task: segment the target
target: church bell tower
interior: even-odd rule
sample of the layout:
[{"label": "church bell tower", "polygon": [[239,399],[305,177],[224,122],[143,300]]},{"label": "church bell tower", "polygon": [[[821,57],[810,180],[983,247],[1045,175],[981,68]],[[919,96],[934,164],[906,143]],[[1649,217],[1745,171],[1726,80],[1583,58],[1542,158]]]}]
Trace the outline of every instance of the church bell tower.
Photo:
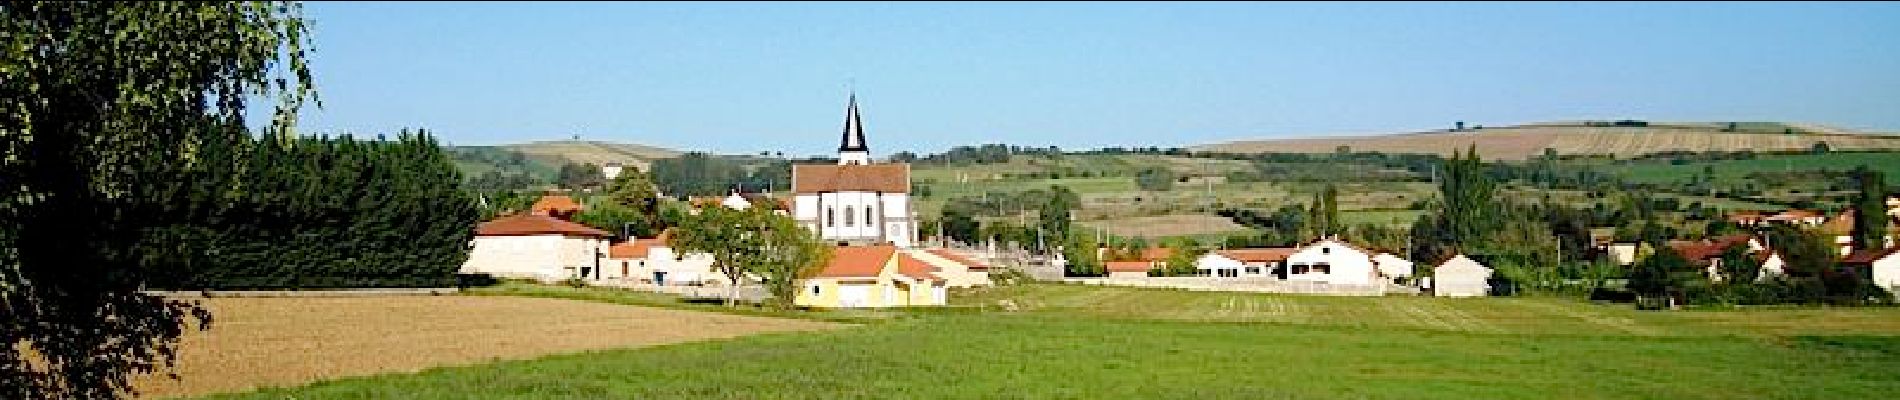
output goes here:
[{"label": "church bell tower", "polygon": [[869,151],[866,143],[855,95],[853,92],[849,100],[841,144],[839,148],[839,165],[870,165]]}]

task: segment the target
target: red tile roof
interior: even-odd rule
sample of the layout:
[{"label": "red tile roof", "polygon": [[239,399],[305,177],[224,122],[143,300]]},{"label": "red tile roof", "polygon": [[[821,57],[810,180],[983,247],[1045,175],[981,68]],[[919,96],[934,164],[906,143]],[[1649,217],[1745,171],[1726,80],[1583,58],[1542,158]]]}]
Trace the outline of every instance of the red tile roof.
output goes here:
[{"label": "red tile roof", "polygon": [[609,258],[622,259],[642,259],[646,258],[653,247],[663,247],[667,245],[661,239],[634,239],[636,240],[627,241],[614,244],[609,249]]},{"label": "red tile roof", "polygon": [[910,170],[908,164],[873,164],[869,165],[793,165],[793,193],[810,193],[852,191],[859,191],[893,193],[910,193]]},{"label": "red tile roof", "polygon": [[926,251],[936,256],[944,258],[962,265],[971,270],[985,270],[990,269],[988,265],[970,259],[944,249],[931,249]]},{"label": "red tile roof", "polygon": [[580,211],[583,208],[571,198],[565,195],[551,194],[542,196],[530,208],[532,214],[549,215],[552,213],[571,213]]},{"label": "red tile roof", "polygon": [[1106,270],[1109,272],[1147,272],[1153,268],[1152,262],[1146,261],[1110,261],[1105,263]]},{"label": "red tile roof", "polygon": [[1299,248],[1247,248],[1245,249],[1235,249],[1214,251],[1215,253],[1238,261],[1247,262],[1277,262],[1286,260],[1289,256],[1299,251]]},{"label": "red tile roof", "polygon": [[879,275],[886,264],[896,252],[896,248],[892,246],[842,246],[833,248],[833,257],[826,267],[815,277],[875,277]]},{"label": "red tile roof", "polygon": [[579,224],[544,215],[534,215],[530,214],[507,216],[479,224],[476,229],[476,236],[515,236],[556,234],[568,236],[605,237],[613,236],[608,232]]},{"label": "red tile roof", "polygon": [[916,280],[925,281],[938,281],[943,279],[935,274],[940,270],[923,261],[906,254],[898,254],[898,273]]}]

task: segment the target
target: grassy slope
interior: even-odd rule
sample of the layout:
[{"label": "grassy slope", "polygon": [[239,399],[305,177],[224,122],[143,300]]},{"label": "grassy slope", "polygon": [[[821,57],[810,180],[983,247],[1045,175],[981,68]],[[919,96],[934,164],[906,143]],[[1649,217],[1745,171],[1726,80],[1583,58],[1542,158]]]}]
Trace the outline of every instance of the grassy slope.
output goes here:
[{"label": "grassy slope", "polygon": [[[1815,309],[1705,312],[1645,312],[1552,299],[1329,298],[1037,285],[965,293],[958,302],[988,305],[1005,299],[1025,307],[1017,312],[946,310],[829,332],[773,335],[636,350],[609,351],[331,382],[231,397],[264,398],[1179,398],[1372,397],[1397,398],[1878,398],[1900,389],[1900,341],[1889,335],[1900,332],[1900,309]],[[1789,335],[1823,333],[1851,336],[1816,337]]]},{"label": "grassy slope", "polygon": [[1622,174],[1633,182],[1680,182],[1702,173],[1705,166],[1713,167],[1717,179],[1730,181],[1746,179],[1748,174],[1758,172],[1783,172],[1791,169],[1795,171],[1828,169],[1838,171],[1849,170],[1862,165],[1882,171],[1887,176],[1900,176],[1900,152],[1870,152],[1866,153],[1834,153],[1822,155],[1766,155],[1750,160],[1726,160],[1672,165],[1665,162],[1646,162],[1604,167],[1604,171]]}]

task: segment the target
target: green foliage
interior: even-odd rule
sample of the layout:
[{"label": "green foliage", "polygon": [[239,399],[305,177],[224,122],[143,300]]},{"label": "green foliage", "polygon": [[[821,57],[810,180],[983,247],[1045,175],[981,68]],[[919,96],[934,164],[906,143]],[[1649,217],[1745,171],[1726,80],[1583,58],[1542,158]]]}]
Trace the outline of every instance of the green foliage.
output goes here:
[{"label": "green foliage", "polygon": [[1052,237],[1059,238],[1069,236],[1073,210],[1080,207],[1080,199],[1078,195],[1066,187],[1058,185],[1050,188],[1050,194],[1039,210],[1038,217],[1043,234]]},{"label": "green foliage", "polygon": [[663,193],[674,197],[724,195],[735,189],[747,179],[747,173],[740,162],[699,152],[691,152],[678,157],[656,160],[651,165],[652,179]]},{"label": "green foliage", "polygon": [[1152,167],[1144,169],[1137,173],[1135,180],[1137,185],[1141,190],[1150,191],[1167,191],[1172,188],[1177,179],[1176,175],[1169,169],[1158,167]]},{"label": "green foliage", "polygon": [[1756,258],[1746,243],[1737,243],[1722,251],[1718,259],[1718,267],[1722,276],[1724,284],[1745,284],[1754,282],[1759,278],[1762,262]]},{"label": "green foliage", "polygon": [[[784,309],[791,306],[801,281],[820,270],[830,258],[830,247],[809,230],[797,225],[790,217],[777,215],[768,207],[752,207],[745,210],[735,210],[723,207],[705,207],[696,215],[689,215],[670,238],[668,244],[681,252],[698,252],[712,255],[715,267],[729,279],[729,284],[734,290],[748,278],[759,281],[772,295],[771,304]],[[727,305],[735,305],[735,297],[728,296]]]},{"label": "green foliage", "polygon": [[1875,250],[1885,248],[1885,240],[1889,220],[1886,204],[1887,191],[1885,187],[1883,174],[1864,165],[1855,169],[1851,175],[1857,186],[1857,195],[1852,203],[1856,216],[1853,222],[1852,230],[1853,248],[1865,250]]},{"label": "green foliage", "polygon": [[394,140],[361,141],[347,136],[252,141],[246,138],[202,142],[200,162],[172,171],[181,184],[160,189],[171,195],[160,215],[171,217],[147,230],[153,233],[139,246],[140,252],[179,263],[148,282],[149,287],[170,289],[453,286],[455,272],[467,257],[467,248],[479,212],[475,198],[458,184],[460,175],[430,135],[404,132]]},{"label": "green foliage", "polygon": [[940,223],[943,234],[949,238],[964,243],[976,243],[979,239],[978,235],[979,224],[968,212],[957,208],[945,208]]},{"label": "green foliage", "polygon": [[1065,267],[1067,276],[1087,277],[1102,276],[1106,273],[1105,266],[1097,253],[1100,246],[1093,235],[1080,232],[1070,234],[1062,249],[1062,253],[1067,263]]},{"label": "green foliage", "polygon": [[1653,298],[1667,295],[1671,289],[1681,289],[1683,282],[1679,279],[1682,272],[1690,272],[1688,260],[1672,248],[1664,246],[1656,249],[1656,253],[1637,262],[1634,266],[1628,284],[1628,288],[1639,295]]},{"label": "green foliage", "polygon": [[624,218],[607,230],[618,232],[622,229],[627,229],[629,234],[636,237],[652,237],[668,226],[662,219],[660,201],[657,194],[657,187],[646,174],[635,168],[626,168],[606,186],[607,203],[627,211]]},{"label": "green foliage", "polygon": [[1207,250],[1199,246],[1191,240],[1180,238],[1173,238],[1165,242],[1165,247],[1171,250],[1165,262],[1165,269],[1162,276],[1189,276],[1198,272],[1195,263],[1202,255],[1207,254]]},{"label": "green foliage", "polygon": [[585,188],[596,187],[604,184],[606,180],[600,168],[593,164],[580,164],[568,163],[562,165],[557,174],[556,183],[563,188],[571,190],[579,190]]},{"label": "green foliage", "polygon": [[181,203],[177,200],[220,200],[244,195],[227,175],[206,181],[182,179],[176,171],[221,157],[199,147],[207,140],[234,140],[254,134],[241,125],[253,100],[276,101],[270,125],[258,132],[267,137],[290,135],[299,108],[315,94],[305,56],[308,32],[298,4],[259,2],[8,2],[0,5],[0,186],[0,320],[0,398],[113,398],[127,396],[129,377],[170,366],[174,345],[191,322],[209,324],[209,311],[186,302],[140,294],[152,276],[188,266],[189,248],[155,249],[154,244],[225,233],[173,228],[181,221],[209,219],[224,207],[214,202]]}]

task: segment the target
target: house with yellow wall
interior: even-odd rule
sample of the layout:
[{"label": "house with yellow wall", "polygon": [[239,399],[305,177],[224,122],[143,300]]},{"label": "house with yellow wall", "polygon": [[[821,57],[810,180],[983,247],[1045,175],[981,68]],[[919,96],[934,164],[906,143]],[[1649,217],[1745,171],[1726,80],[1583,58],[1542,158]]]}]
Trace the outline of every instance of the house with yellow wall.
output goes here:
[{"label": "house with yellow wall", "polygon": [[947,300],[947,280],[936,275],[937,269],[929,263],[899,251],[895,246],[882,245],[878,246],[842,246],[834,248],[833,258],[823,270],[804,281],[802,290],[793,303],[800,306],[824,308],[866,308],[936,306],[945,305]]}]

